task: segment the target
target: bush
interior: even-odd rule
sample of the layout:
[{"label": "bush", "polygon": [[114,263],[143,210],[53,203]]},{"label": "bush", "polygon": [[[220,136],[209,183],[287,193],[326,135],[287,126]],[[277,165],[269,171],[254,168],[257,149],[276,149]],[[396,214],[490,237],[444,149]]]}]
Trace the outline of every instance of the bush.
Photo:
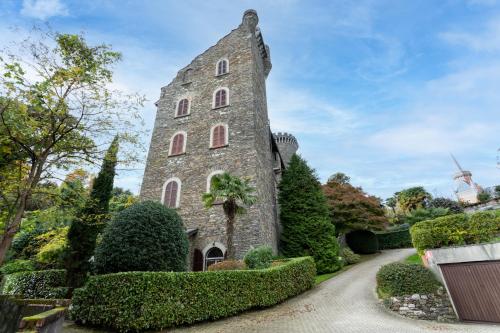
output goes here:
[{"label": "bush", "polygon": [[310,257],[293,259],[282,265],[262,270],[221,271],[203,272],[129,272],[90,277],[85,286],[75,290],[72,305],[71,316],[78,322],[97,326],[106,327],[121,331],[160,330],[176,325],[180,325],[230,316],[249,309],[269,306],[279,303],[312,287],[316,273],[314,262]]},{"label": "bush", "polygon": [[405,248],[412,247],[412,242],[410,233],[408,228],[400,230],[385,232],[376,234],[378,240],[379,250],[388,249]]},{"label": "bush", "polygon": [[344,247],[341,252],[341,256],[343,257],[347,264],[355,264],[359,262],[361,258],[361,256],[357,254],[354,253],[350,248],[346,247]]},{"label": "bush", "polygon": [[486,192],[482,192],[477,195],[477,197],[478,201],[482,203],[489,201],[491,198],[491,197],[490,193]]},{"label": "bush", "polygon": [[256,248],[249,250],[245,256],[244,261],[246,265],[249,269],[262,269],[270,267],[272,263],[273,257],[272,251],[271,247],[267,246],[260,246]]},{"label": "bush", "polygon": [[461,204],[457,201],[442,197],[439,197],[432,199],[430,203],[430,207],[437,208],[445,208],[449,209],[450,212],[455,214],[458,213],[462,213],[464,209],[463,208]]},{"label": "bush", "polygon": [[411,226],[417,223],[422,221],[434,219],[443,216],[450,215],[450,210],[447,208],[419,208],[412,211],[403,217],[402,216],[401,221],[410,225]]},{"label": "bush", "polygon": [[63,255],[65,251],[67,244],[67,238],[69,227],[62,227],[64,228],[54,229],[49,231],[36,237],[39,241],[40,246],[36,254],[35,259],[38,265],[44,268],[61,268],[63,265]]},{"label": "bush", "polygon": [[456,214],[437,218],[432,220],[420,222],[411,227],[410,231],[413,244],[419,254],[422,255],[426,249],[440,248],[446,246],[472,244],[480,242],[486,242],[494,238],[496,234],[500,231],[500,217],[496,211],[489,211],[487,212],[478,212],[471,215],[461,214]]},{"label": "bush", "polygon": [[104,231],[102,239],[95,252],[95,268],[99,274],[129,271],[184,271],[186,267],[186,262],[188,251],[188,241],[181,219],[175,210],[167,208],[162,204],[150,201],[135,204],[117,214]]},{"label": "bush", "polygon": [[66,274],[65,270],[45,270],[43,271],[20,272],[7,275],[4,278],[4,283],[2,293],[10,295],[22,295],[23,298],[65,298],[69,289],[64,287],[65,283]]},{"label": "bush", "polygon": [[247,267],[246,266],[244,262],[240,260],[224,260],[224,261],[213,264],[208,267],[209,272],[210,271],[229,270],[243,270]]},{"label": "bush", "polygon": [[434,293],[440,285],[430,271],[421,265],[397,262],[382,266],[377,274],[377,287],[380,293],[386,296],[397,296],[410,295],[416,293],[423,294]]},{"label": "bush", "polygon": [[4,264],[4,265],[0,267],[0,273],[4,275],[12,274],[18,272],[31,271],[35,270],[33,262],[29,260],[25,260],[19,259]]},{"label": "bush", "polygon": [[346,241],[348,245],[355,253],[362,254],[370,254],[378,252],[378,241],[377,237],[373,232],[366,230],[356,230],[346,234]]}]

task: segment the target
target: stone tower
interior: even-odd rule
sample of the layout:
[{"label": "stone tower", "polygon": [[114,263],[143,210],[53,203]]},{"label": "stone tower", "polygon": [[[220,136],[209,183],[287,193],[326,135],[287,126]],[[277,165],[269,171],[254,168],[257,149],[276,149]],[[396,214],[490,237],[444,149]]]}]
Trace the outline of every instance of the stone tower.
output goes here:
[{"label": "stone tower", "polygon": [[279,149],[284,165],[287,166],[290,161],[291,157],[295,154],[299,147],[297,139],[292,135],[288,133],[277,132],[279,133],[274,133],[274,137]]},{"label": "stone tower", "polygon": [[200,270],[224,258],[226,250],[225,219],[221,204],[209,209],[204,208],[201,195],[209,190],[211,177],[222,172],[228,172],[239,177],[249,177],[257,192],[258,201],[243,215],[238,217],[235,227],[234,244],[237,258],[242,258],[249,249],[262,244],[270,245],[276,253],[279,234],[276,197],[276,186],[283,164],[276,144],[270,131],[266,97],[266,78],[271,69],[270,53],[258,26],[258,16],[254,10],[246,10],[240,25],[178,72],[173,81],[161,89],[161,94],[157,104],[157,112],[140,195],[142,200],[156,200],[176,209],[182,218],[190,238],[190,259],[193,270]]}]

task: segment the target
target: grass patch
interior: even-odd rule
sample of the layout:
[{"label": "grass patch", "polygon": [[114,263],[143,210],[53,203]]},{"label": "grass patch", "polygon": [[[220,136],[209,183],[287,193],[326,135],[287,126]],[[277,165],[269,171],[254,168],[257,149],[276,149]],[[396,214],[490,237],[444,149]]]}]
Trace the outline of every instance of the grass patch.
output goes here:
[{"label": "grass patch", "polygon": [[361,259],[357,264],[347,265],[335,272],[318,275],[315,278],[315,285],[317,285],[325,281],[334,277],[347,270],[354,266],[366,261],[370,260],[378,255],[378,253],[374,253],[376,254],[362,255],[361,254]]},{"label": "grass patch", "polygon": [[407,257],[404,261],[406,263],[422,265],[423,264],[422,261],[421,257],[416,253]]}]

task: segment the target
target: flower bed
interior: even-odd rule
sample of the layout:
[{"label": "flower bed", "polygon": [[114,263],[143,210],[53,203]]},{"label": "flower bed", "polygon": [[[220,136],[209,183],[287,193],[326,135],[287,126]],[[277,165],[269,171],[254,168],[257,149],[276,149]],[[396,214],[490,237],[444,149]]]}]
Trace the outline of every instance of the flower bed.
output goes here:
[{"label": "flower bed", "polygon": [[316,270],[313,259],[309,257],[292,259],[282,265],[260,270],[244,270],[200,272],[125,272],[91,277],[83,288],[75,290],[73,299],[71,316],[79,323],[111,328],[120,331],[159,330],[173,326],[227,317],[249,309],[270,306],[313,287]]}]

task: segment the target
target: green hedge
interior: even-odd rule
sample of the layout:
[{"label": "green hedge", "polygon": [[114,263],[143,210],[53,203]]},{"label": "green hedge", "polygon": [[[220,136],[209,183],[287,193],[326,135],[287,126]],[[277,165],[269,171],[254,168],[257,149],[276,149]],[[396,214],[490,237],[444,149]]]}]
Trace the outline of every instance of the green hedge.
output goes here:
[{"label": "green hedge", "polygon": [[424,221],[415,224],[410,230],[413,244],[419,254],[423,254],[425,250],[447,246],[471,244],[491,241],[500,231],[500,211],[486,211],[484,212],[477,212],[471,215],[465,214],[457,214],[440,217],[432,220]]},{"label": "green hedge", "polygon": [[385,232],[377,233],[378,242],[380,250],[387,249],[405,248],[412,247],[412,241],[409,229],[405,229],[396,231],[389,232]]},{"label": "green hedge", "polygon": [[13,295],[22,295],[23,298],[45,298],[49,299],[56,298],[65,298],[69,289],[64,287],[65,283],[66,274],[65,270],[45,270],[43,271],[34,271],[18,272],[4,276],[2,294]]},{"label": "green hedge", "polygon": [[430,271],[426,268],[420,265],[407,263],[395,262],[381,267],[377,274],[377,287],[380,294],[385,297],[392,296],[397,296],[410,295],[416,293],[423,294],[432,293],[436,291],[440,285]]},{"label": "green hedge", "polygon": [[373,232],[366,230],[355,230],[346,234],[346,240],[347,244],[351,250],[358,254],[369,254],[376,253],[379,248],[377,236]]},{"label": "green hedge", "polygon": [[75,290],[72,304],[71,317],[78,322],[122,331],[159,330],[176,325],[189,324],[200,321],[209,320],[230,316],[249,309],[269,306],[279,303],[312,287],[316,273],[314,261],[309,257],[291,259],[285,264],[261,270],[214,271],[204,272],[125,272],[91,277],[83,288]]}]

